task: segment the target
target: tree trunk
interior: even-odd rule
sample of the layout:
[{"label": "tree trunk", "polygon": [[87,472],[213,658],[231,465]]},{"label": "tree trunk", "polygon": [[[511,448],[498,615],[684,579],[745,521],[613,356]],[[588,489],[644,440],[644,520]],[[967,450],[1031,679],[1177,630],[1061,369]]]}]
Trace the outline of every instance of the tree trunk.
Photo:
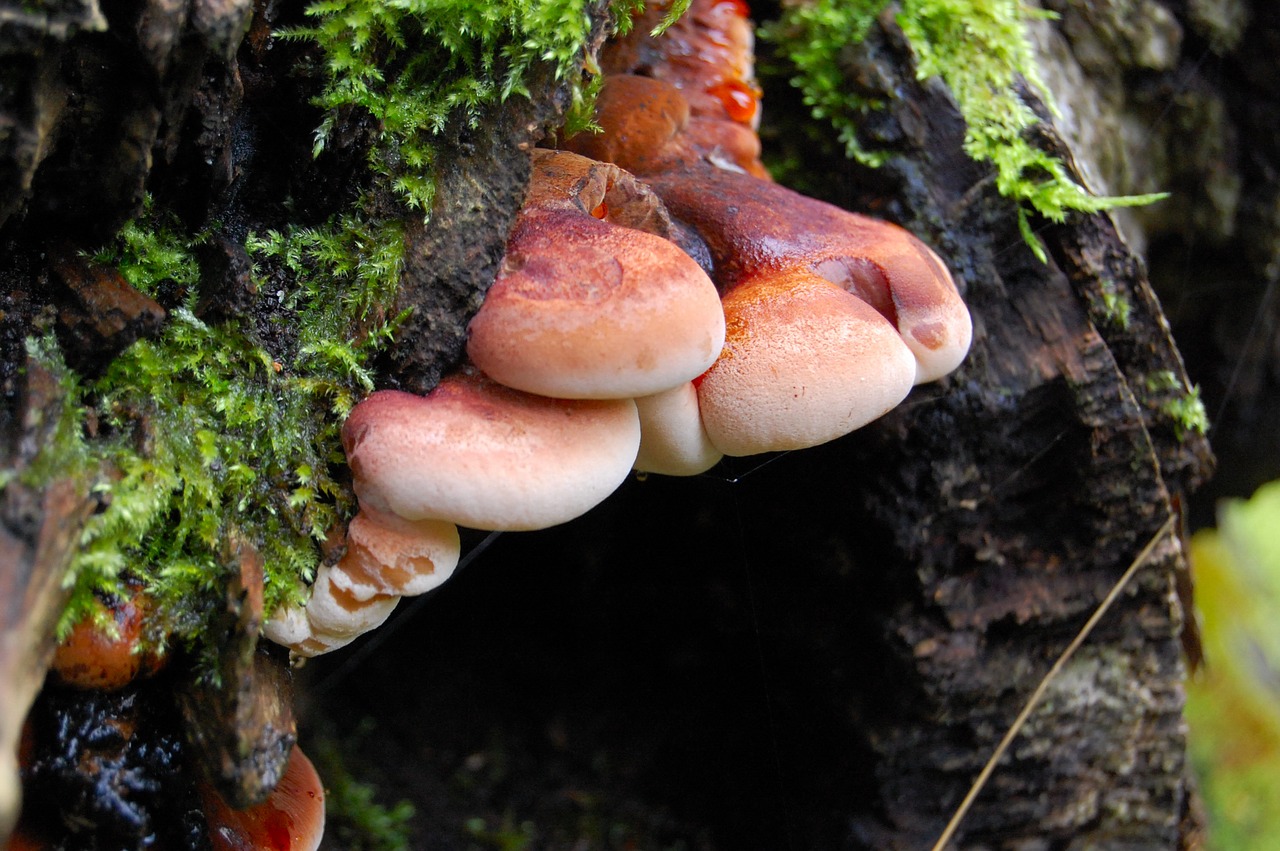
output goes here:
[{"label": "tree trunk", "polygon": [[[974,348],[964,366],[863,431],[823,448],[724,467],[697,480],[635,480],[589,517],[549,532],[503,538],[374,649],[310,664],[301,687],[302,735],[349,743],[346,759],[417,806],[412,848],[460,848],[515,832],[546,848],[622,842],[700,847],[928,848],[1041,678],[1149,540],[1211,473],[1209,444],[1187,417],[1191,383],[1138,249],[1145,248],[1196,354],[1192,366],[1214,410],[1245,382],[1220,431],[1234,451],[1259,422],[1275,422],[1276,353],[1245,334],[1207,330],[1258,303],[1280,269],[1280,103],[1260,69],[1280,35],[1280,14],[1262,3],[1140,2],[1060,0],[1036,36],[1058,117],[1029,89],[1023,94],[1043,117],[1035,139],[1099,192],[1175,191],[1175,200],[1134,215],[1073,215],[1062,223],[1034,222],[1048,259],[1038,260],[1019,232],[1016,207],[997,193],[991,170],[963,154],[964,123],[944,86],[916,79],[911,51],[890,10],[843,59],[848,84],[888,102],[866,120],[864,145],[892,153],[884,167],[869,171],[818,147],[802,151],[806,169],[834,203],[896,219],[937,249],[955,274],[975,320]],[[55,325],[74,362],[91,367],[148,329],[146,304],[125,311],[138,321],[72,334],[104,310],[77,293],[54,262],[98,244],[138,210],[145,189],[193,228],[215,222],[230,245],[252,230],[322,221],[360,191],[366,128],[353,117],[318,161],[310,158],[314,80],[291,69],[306,49],[269,41],[272,27],[298,10],[274,3],[83,3],[37,12],[0,5],[0,269],[8,468],[21,471],[41,375],[23,372],[25,338]],[[1182,717],[1185,555],[1178,528],[1165,534],[1094,633],[1058,676],[956,834],[955,848],[1190,848],[1196,831]],[[543,89],[485,116],[480,132],[449,136],[443,197],[430,224],[413,230],[401,302],[420,305],[413,326],[382,365],[381,382],[425,391],[458,357],[465,325],[495,270],[528,169],[525,150],[564,110],[563,91],[546,75]],[[12,743],[48,645],[67,548],[33,535],[91,511],[86,483],[69,499],[57,482],[25,502],[20,537],[4,548],[3,745]],[[802,112],[795,95],[779,86],[765,106],[790,121]],[[1190,310],[1200,291],[1176,288],[1200,276],[1215,296],[1211,309]],[[230,273],[213,281],[213,299],[235,307]],[[1279,299],[1254,312],[1271,329]],[[1227,264],[1235,279],[1219,286],[1213,272]],[[1200,142],[1184,154],[1189,124]],[[5,505],[23,495],[9,482]]]}]

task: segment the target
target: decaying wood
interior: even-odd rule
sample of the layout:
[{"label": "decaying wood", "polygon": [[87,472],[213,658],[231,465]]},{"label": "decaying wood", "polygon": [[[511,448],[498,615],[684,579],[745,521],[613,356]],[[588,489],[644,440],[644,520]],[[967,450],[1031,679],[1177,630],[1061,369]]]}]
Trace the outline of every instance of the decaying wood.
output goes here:
[{"label": "decaying wood", "polygon": [[[1185,372],[1141,263],[1107,216],[1078,216],[1040,229],[1050,260],[1041,264],[1022,241],[1012,206],[996,193],[989,171],[962,153],[963,125],[945,89],[916,80],[909,50],[889,14],[846,59],[849,86],[894,96],[887,111],[868,116],[865,143],[894,155],[874,173],[806,151],[806,167],[830,170],[830,198],[904,222],[947,257],[975,315],[975,348],[960,373],[916,391],[902,409],[850,440],[771,466],[734,490],[705,482],[632,484],[592,521],[540,539],[562,567],[558,580],[520,575],[441,594],[435,619],[461,639],[450,660],[415,655],[444,641],[438,633],[401,658],[381,653],[342,700],[421,741],[375,746],[397,777],[421,770],[422,752],[436,753],[434,799],[418,802],[422,816],[448,817],[448,755],[468,751],[471,694],[490,696],[476,723],[549,731],[553,759],[522,762],[525,792],[566,761],[576,733],[641,777],[662,767],[659,787],[724,846],[927,848],[1042,674],[1147,540],[1210,469],[1208,446],[1170,413],[1186,387]],[[289,76],[299,48],[267,49],[280,4],[260,2],[247,39],[248,3],[140,3],[125,11],[84,0],[39,15],[0,9],[0,239],[17,248],[0,262],[7,293],[2,329],[11,471],[39,444],[33,413],[54,410],[57,393],[38,369],[28,372],[26,396],[16,392],[21,337],[71,302],[65,291],[37,291],[51,276],[45,233],[87,249],[136,212],[145,188],[191,223],[229,222],[206,258],[207,308],[237,314],[244,263],[235,241],[257,225],[280,226],[287,195],[308,224],[321,220],[355,196],[369,128],[359,115],[337,129],[320,161],[309,159],[315,80]],[[1170,535],[1049,693],[958,834],[958,848],[1174,848],[1196,829],[1186,779],[1175,572],[1184,566],[1180,541]],[[466,321],[492,277],[527,174],[526,150],[563,111],[563,93],[548,80],[534,103],[512,103],[448,138],[438,205],[428,226],[411,215],[402,305],[415,308],[383,379],[423,391],[459,356]],[[7,759],[44,666],[75,530],[91,507],[86,483],[56,482],[34,492],[9,479],[0,534],[0,599],[6,603],[0,677],[0,744]],[[277,721],[286,716],[271,664],[263,699],[249,670],[260,666],[236,595],[221,719],[253,716],[242,732],[270,732],[265,752],[282,747]],[[721,716],[706,711],[724,680],[726,634],[747,648],[748,685]],[[568,693],[588,669],[600,686],[575,708],[546,709],[509,693],[512,681]],[[250,757],[261,742],[253,736],[209,742],[215,774]],[[1041,142],[1070,161],[1074,152],[1047,112]],[[633,709],[666,676],[673,685],[646,709],[678,710],[658,721]],[[653,529],[672,529],[680,547],[655,544]],[[678,634],[665,619],[674,611],[693,624]],[[1125,322],[1112,311],[1117,297],[1132,306]],[[736,756],[730,777],[711,757]]]},{"label": "decaying wood", "polygon": [[263,620],[263,558],[249,545],[242,542],[230,548],[229,557],[240,567],[226,594],[226,605],[215,626],[223,634],[215,679],[203,675],[183,685],[176,697],[201,770],[228,803],[237,809],[262,803],[282,778],[297,736],[293,707],[292,678],[284,652],[271,652],[259,642]]},{"label": "decaying wood", "polygon": [[21,481],[41,446],[52,438],[52,430],[66,401],[55,377],[33,360],[28,360],[18,428],[5,436],[5,468],[10,477],[0,498],[0,684],[0,824],[0,836],[6,836],[17,817],[19,805],[16,758],[23,719],[41,686],[54,649],[54,628],[70,593],[63,580],[84,522],[95,507],[88,478],[59,477],[33,485]]},{"label": "decaying wood", "polygon": [[[901,679],[868,709],[860,727],[874,756],[878,790],[855,823],[856,843],[873,848],[927,848],[1042,673],[1145,542],[1172,515],[1171,495],[1185,493],[1205,478],[1212,462],[1205,439],[1174,424],[1155,376],[1171,372],[1173,393],[1190,387],[1142,265],[1105,216],[1080,216],[1041,231],[1051,261],[1038,263],[1017,232],[1013,208],[997,197],[987,170],[957,161],[963,129],[945,90],[915,82],[902,34],[886,14],[864,50],[850,53],[849,80],[880,80],[899,97],[873,123],[871,138],[887,143],[896,154],[874,178],[876,187],[892,186],[896,213],[943,250],[961,281],[976,324],[974,351],[944,390],[888,416],[864,499],[893,538],[881,556],[892,576],[889,604],[878,614],[881,651],[901,661]],[[1177,847],[1186,797],[1179,633],[1183,615],[1173,593],[1174,571],[1185,566],[1179,541],[1169,536],[1093,641],[1074,658],[960,830],[957,847]],[[1133,306],[1125,326],[1103,308],[1102,288],[1116,288]],[[909,718],[888,711],[896,700],[913,707]]]}]

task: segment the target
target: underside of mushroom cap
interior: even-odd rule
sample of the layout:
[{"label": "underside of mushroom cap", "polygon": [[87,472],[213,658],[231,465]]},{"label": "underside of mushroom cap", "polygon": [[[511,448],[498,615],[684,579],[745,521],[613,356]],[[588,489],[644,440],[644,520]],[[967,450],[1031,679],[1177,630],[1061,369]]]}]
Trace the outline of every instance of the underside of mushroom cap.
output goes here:
[{"label": "underside of mushroom cap", "polygon": [[418,595],[437,587],[450,577],[460,557],[460,539],[456,524],[438,519],[408,520],[363,506],[349,523],[346,536],[346,550],[332,575],[332,582],[359,600],[381,595]]},{"label": "underside of mushroom cap", "polygon": [[902,402],[914,382],[915,364],[911,353],[889,322],[862,300],[803,270],[739,286],[724,297],[728,339],[720,358],[697,384],[702,419],[712,444],[726,455],[737,456],[810,447],[835,439],[874,420]]},{"label": "underside of mushroom cap", "polygon": [[395,391],[378,391],[355,407],[343,428],[343,441],[361,505],[409,519],[444,519],[472,528],[510,531],[544,528],[576,518],[606,498],[626,477],[636,456],[641,434],[635,404],[630,400],[567,400],[547,398],[507,388],[472,370],[449,375],[426,397]]},{"label": "underside of mushroom cap", "polygon": [[390,616],[400,598],[394,595],[356,596],[333,579],[342,575],[341,567],[323,565],[318,570],[305,611],[312,635],[331,645],[329,649],[340,646],[361,635],[378,627]]}]

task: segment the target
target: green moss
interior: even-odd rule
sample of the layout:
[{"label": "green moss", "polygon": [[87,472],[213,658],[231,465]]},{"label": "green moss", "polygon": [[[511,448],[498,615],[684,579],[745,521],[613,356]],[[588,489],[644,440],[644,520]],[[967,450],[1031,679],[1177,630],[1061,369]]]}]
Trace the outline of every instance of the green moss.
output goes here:
[{"label": "green moss", "polygon": [[[1165,197],[1159,194],[1115,197],[1095,196],[1072,179],[1062,161],[1032,145],[1025,135],[1038,119],[1016,91],[1019,79],[1027,81],[1048,103],[1049,95],[1039,78],[1025,26],[1031,19],[1049,14],[1018,0],[903,0],[896,20],[915,52],[919,79],[939,78],[949,87],[967,124],[964,146],[971,158],[993,164],[1000,193],[1018,203],[1019,224],[1025,240],[1043,261],[1046,255],[1030,224],[1030,213],[1061,222],[1070,211],[1094,212],[1115,207],[1147,204]],[[883,103],[851,95],[840,56],[847,43],[861,41],[890,0],[818,0],[786,6],[779,21],[764,31],[796,69],[793,80],[816,118],[831,122],[849,155],[871,165],[883,165],[889,154],[863,149],[858,140],[858,128],[867,112],[882,107]]]},{"label": "green moss", "polygon": [[409,800],[400,800],[390,808],[378,802],[379,790],[372,785],[358,780],[347,767],[338,745],[331,740],[321,740],[317,745],[315,763],[325,780],[326,796],[326,839],[345,851],[408,851],[411,847],[410,822],[416,812]]},{"label": "green moss", "polygon": [[[452,120],[475,126],[485,108],[517,95],[527,95],[527,79],[535,63],[550,63],[556,78],[568,81],[575,105],[570,114],[579,118],[590,115],[592,94],[578,69],[592,26],[588,0],[406,0],[390,3],[379,0],[322,0],[307,8],[314,25],[284,34],[290,38],[312,40],[323,49],[329,82],[317,103],[328,115],[316,133],[316,149],[319,153],[340,116],[353,107],[368,111],[377,121],[377,140],[370,153],[370,165],[412,209],[429,210],[434,192],[438,136]],[[637,0],[625,0],[617,9],[616,25],[625,26]]]},{"label": "green moss", "polygon": [[[64,631],[91,609],[94,593],[117,593],[125,576],[140,579],[159,604],[163,623],[180,643],[199,647],[204,641],[210,600],[220,594],[233,567],[235,542],[248,542],[265,557],[266,610],[298,598],[319,561],[319,543],[351,508],[349,492],[331,474],[344,463],[338,432],[344,414],[373,387],[366,365],[371,354],[386,342],[393,324],[381,316],[395,291],[400,262],[398,230],[385,224],[379,231],[353,217],[327,227],[250,238],[260,292],[267,289],[266,271],[271,270],[273,291],[289,280],[289,291],[263,323],[286,323],[293,331],[287,351],[268,352],[247,319],[211,326],[193,314],[198,268],[191,249],[202,237],[185,237],[161,214],[150,209],[95,258],[118,267],[140,289],[153,293],[166,281],[188,289],[187,303],[173,310],[160,336],[138,342],[117,357],[99,379],[87,383],[64,368],[52,339],[32,341],[33,352],[62,378],[73,404],[40,476],[93,465],[113,472],[98,486],[106,508],[89,520],[71,567],[72,599],[59,624]],[[93,421],[98,437],[88,439],[81,424]]]},{"label": "green moss", "polygon": [[1160,409],[1173,423],[1178,438],[1182,439],[1188,434],[1206,434],[1209,427],[1209,421],[1198,386],[1186,387],[1173,371],[1163,371],[1148,377],[1146,382],[1148,391],[1161,394],[1174,393],[1161,404]]},{"label": "green moss", "polygon": [[1102,285],[1102,297],[1103,307],[1109,320],[1122,330],[1128,330],[1131,320],[1132,304],[1126,295],[1117,291],[1113,281],[1104,281]]},{"label": "green moss", "polygon": [[517,823],[514,815],[508,811],[497,825],[492,826],[482,817],[471,817],[464,824],[468,836],[483,843],[484,847],[505,851],[524,851],[534,845],[538,832],[533,822],[527,820]]}]

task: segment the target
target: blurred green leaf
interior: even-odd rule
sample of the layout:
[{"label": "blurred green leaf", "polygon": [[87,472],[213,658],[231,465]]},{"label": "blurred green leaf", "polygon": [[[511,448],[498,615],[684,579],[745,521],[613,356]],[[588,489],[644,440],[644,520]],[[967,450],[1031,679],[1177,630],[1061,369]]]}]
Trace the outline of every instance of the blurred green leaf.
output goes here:
[{"label": "blurred green leaf", "polygon": [[1187,716],[1191,731],[1191,755],[1200,779],[1210,822],[1209,849],[1280,849],[1280,716],[1280,524],[1280,481],[1261,487],[1250,500],[1231,500],[1221,506],[1218,530],[1204,530],[1194,537],[1191,548],[1198,606],[1202,619],[1207,667],[1188,686]]}]

